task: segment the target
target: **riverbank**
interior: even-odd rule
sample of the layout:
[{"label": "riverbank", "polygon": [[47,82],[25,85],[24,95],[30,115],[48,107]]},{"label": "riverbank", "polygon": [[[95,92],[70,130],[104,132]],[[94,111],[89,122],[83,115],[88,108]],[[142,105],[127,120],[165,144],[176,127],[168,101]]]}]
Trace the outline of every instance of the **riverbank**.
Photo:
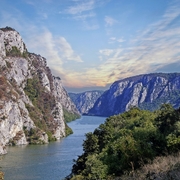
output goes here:
[{"label": "riverbank", "polygon": [[47,180],[51,179],[56,180],[61,180],[71,173],[71,169],[73,164],[73,159],[77,159],[78,156],[82,154],[83,150],[82,145],[83,141],[85,138],[85,133],[92,132],[102,123],[105,121],[105,118],[100,117],[96,117],[82,116],[81,118],[71,122],[67,124],[73,131],[74,133],[64,138],[59,141],[51,142],[48,144],[42,145],[20,146],[11,146],[7,147],[8,149],[8,154],[4,155],[0,161],[2,169],[0,170],[4,172],[4,179],[11,180],[27,180],[27,176],[29,180]]}]

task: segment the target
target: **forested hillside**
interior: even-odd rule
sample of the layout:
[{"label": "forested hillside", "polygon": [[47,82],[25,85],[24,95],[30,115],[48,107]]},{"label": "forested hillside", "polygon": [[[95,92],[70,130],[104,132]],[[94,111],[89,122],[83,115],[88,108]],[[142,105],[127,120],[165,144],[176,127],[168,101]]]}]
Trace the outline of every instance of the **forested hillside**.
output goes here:
[{"label": "forested hillside", "polygon": [[[84,153],[76,160],[72,170],[72,175],[71,180],[79,179],[78,180],[84,179],[88,180],[103,179],[120,179],[124,177],[124,179],[138,179],[135,175],[136,170],[143,167],[158,157],[164,157],[173,154],[173,158],[180,149],[180,109],[174,109],[170,104],[163,104],[160,109],[153,112],[136,108],[131,108],[129,111],[119,115],[109,117],[104,124],[102,124],[92,133],[86,134],[86,139],[83,144]],[[156,168],[156,175],[155,174],[152,169],[145,171],[141,175],[140,179],[146,179],[149,175],[149,179],[156,176],[163,179],[170,172],[175,171],[180,167],[177,161],[173,166],[169,165],[168,172],[163,172],[163,175],[161,170]],[[175,176],[179,177],[178,174],[172,173],[170,180]]]}]

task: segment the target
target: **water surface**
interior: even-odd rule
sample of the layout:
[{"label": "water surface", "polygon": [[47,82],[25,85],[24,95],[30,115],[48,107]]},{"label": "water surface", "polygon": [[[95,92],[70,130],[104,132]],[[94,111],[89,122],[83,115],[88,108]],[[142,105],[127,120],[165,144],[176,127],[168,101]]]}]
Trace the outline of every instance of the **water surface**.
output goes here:
[{"label": "water surface", "polygon": [[89,132],[93,132],[95,128],[97,128],[100,124],[104,122],[106,118],[104,117],[86,116],[82,116],[82,118],[67,124],[72,128],[74,133],[71,135],[58,141],[50,143],[46,145],[36,145],[20,146],[8,147],[8,154],[1,157],[0,163],[1,169],[5,174],[5,180],[61,180],[65,177],[70,174],[73,163],[73,159],[77,159],[78,155],[81,155],[83,151],[82,146],[83,141],[85,138],[85,133]]}]

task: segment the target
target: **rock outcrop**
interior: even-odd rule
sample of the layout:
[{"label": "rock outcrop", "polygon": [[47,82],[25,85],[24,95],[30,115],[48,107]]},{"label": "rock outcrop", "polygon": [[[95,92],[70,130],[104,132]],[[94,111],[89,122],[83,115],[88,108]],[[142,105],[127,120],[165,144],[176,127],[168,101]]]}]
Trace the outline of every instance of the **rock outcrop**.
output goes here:
[{"label": "rock outcrop", "polygon": [[175,107],[180,107],[180,73],[168,73],[170,74],[162,73],[155,73],[153,74],[148,74],[131,77],[121,80],[115,82],[111,85],[110,89],[104,92],[95,103],[93,108],[89,110],[89,115],[108,116],[115,115],[123,112],[128,110],[134,106],[142,108],[140,109],[154,110],[158,108],[162,103],[171,103]]},{"label": "rock outcrop", "polygon": [[103,91],[95,90],[93,91],[88,91],[81,93],[69,93],[69,95],[74,103],[81,114],[87,114],[90,109],[94,106],[94,104],[98,98],[102,95]]},{"label": "rock outcrop", "polygon": [[64,117],[64,110],[70,113],[79,115],[79,113],[75,106],[70,99],[66,91],[63,87],[59,78],[54,78],[47,64],[46,59],[38,55],[28,52],[26,47],[19,33],[11,28],[8,27],[0,29],[0,154],[6,154],[6,145],[18,145],[32,143],[39,144],[48,143],[49,140],[54,139],[59,139],[67,134],[65,130],[67,126]]}]

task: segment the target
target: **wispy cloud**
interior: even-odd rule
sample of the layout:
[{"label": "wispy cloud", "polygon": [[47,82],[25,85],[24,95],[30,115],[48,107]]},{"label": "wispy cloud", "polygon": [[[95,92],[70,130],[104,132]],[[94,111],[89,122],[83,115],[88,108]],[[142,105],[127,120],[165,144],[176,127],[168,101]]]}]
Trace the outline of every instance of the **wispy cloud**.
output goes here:
[{"label": "wispy cloud", "polygon": [[80,56],[75,53],[71,46],[64,37],[60,37],[57,42],[57,45],[59,45],[58,47],[62,54],[63,58],[69,60],[79,62],[83,62],[83,61]]},{"label": "wispy cloud", "polygon": [[[111,49],[103,49],[99,50],[99,55],[101,64],[97,67],[91,68],[87,68],[85,72],[80,73],[76,73],[72,72],[68,74],[68,78],[76,77],[77,81],[76,83],[78,87],[89,86],[104,86],[117,80],[123,78],[144,73],[157,72],[161,70],[165,72],[171,72],[174,70],[178,70],[176,66],[180,67],[180,55],[179,51],[180,47],[180,24],[179,26],[180,15],[179,2],[176,6],[172,6],[167,10],[159,21],[148,26],[143,32],[141,31],[137,37],[135,37],[128,42],[131,46],[121,48]],[[112,36],[111,41],[117,41],[119,39],[117,38]],[[125,40],[119,38],[120,42]],[[72,84],[68,84],[68,86],[73,86]]]},{"label": "wispy cloud", "polygon": [[93,12],[90,12],[86,14],[79,14],[75,16],[74,17],[75,20],[80,20],[84,21],[88,18],[92,18],[96,16],[97,15]]},{"label": "wispy cloud", "polygon": [[65,11],[65,13],[74,15],[78,14],[82,14],[80,13],[91,10],[95,7],[94,6],[95,1],[93,0],[84,0],[86,1],[82,0],[84,1],[80,0],[82,1],[75,1],[78,2],[76,5],[68,7]]},{"label": "wispy cloud", "polygon": [[124,38],[120,38],[112,37],[109,39],[109,43],[113,43],[117,42],[120,43],[125,42],[125,39]]},{"label": "wispy cloud", "polygon": [[74,3],[73,3],[68,7],[64,10],[59,13],[61,13],[65,14],[70,15],[71,18],[77,21],[81,21],[82,23],[83,29],[90,30],[94,30],[99,29],[99,24],[97,20],[97,14],[95,13],[95,9],[102,6],[103,5],[108,2],[110,1],[108,0],[73,0]]},{"label": "wispy cloud", "polygon": [[114,24],[118,22],[118,21],[109,16],[105,16],[105,18],[104,18],[107,28],[109,26],[113,26]]}]

